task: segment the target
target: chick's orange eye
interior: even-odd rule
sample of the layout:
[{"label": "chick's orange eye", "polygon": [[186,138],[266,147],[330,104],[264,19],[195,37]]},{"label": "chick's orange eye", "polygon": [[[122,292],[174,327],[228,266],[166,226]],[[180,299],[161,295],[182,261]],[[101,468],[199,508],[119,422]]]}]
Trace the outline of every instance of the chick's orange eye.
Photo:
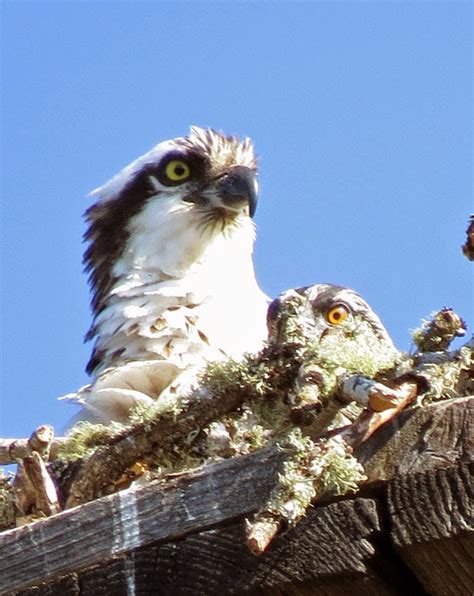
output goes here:
[{"label": "chick's orange eye", "polygon": [[326,319],[330,324],[335,325],[339,325],[348,318],[349,312],[348,308],[343,305],[338,305],[329,309],[326,314]]},{"label": "chick's orange eye", "polygon": [[165,171],[166,176],[170,181],[175,182],[179,182],[184,181],[189,177],[191,172],[189,166],[184,160],[175,159],[170,161],[166,166]]}]

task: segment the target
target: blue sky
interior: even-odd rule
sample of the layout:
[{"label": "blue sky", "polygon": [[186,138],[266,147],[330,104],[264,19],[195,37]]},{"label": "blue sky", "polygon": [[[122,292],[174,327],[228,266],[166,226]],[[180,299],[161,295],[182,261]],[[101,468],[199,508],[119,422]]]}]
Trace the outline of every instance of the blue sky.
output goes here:
[{"label": "blue sky", "polygon": [[409,331],[434,309],[452,305],[473,327],[472,266],[460,253],[468,216],[472,210],[472,2],[147,2],[32,2],[2,1],[2,375],[0,436],[27,436],[39,423],[52,423],[60,430],[75,410],[55,399],[88,381],[83,369],[91,349],[81,341],[90,321],[87,284],[81,263],[82,214],[89,203],[86,194],[159,141],[185,134],[190,123],[253,137],[260,159],[260,201],[256,217],[258,237],[255,253],[256,272],[263,289],[273,297],[287,288],[327,281],[356,288],[380,315],[400,349],[410,348]]}]

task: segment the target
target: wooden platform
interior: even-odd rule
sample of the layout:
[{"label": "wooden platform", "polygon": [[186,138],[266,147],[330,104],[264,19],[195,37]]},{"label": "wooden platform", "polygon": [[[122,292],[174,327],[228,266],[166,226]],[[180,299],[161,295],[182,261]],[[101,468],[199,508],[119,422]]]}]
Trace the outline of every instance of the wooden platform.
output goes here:
[{"label": "wooden platform", "polygon": [[39,522],[0,534],[0,594],[43,595],[97,595],[264,594],[373,595],[397,594],[474,595],[474,541],[472,507],[473,432],[471,423],[474,406],[473,397],[442,402],[425,408],[406,410],[359,448],[358,457],[365,466],[370,480],[355,496],[316,505],[299,525],[277,538],[265,554],[256,558],[244,545],[244,519],[265,502],[278,472],[281,454],[271,448],[236,459],[224,461],[170,481],[127,490],[66,511]]}]

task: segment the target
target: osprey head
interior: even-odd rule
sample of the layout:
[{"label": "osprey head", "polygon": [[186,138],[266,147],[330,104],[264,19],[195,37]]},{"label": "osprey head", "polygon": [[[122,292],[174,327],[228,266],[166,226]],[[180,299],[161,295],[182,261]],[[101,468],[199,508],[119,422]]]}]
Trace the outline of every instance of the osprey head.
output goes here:
[{"label": "osprey head", "polygon": [[162,274],[173,277],[199,259],[214,236],[231,234],[238,228],[250,228],[253,242],[253,225],[251,221],[257,205],[257,165],[251,140],[247,138],[242,141],[232,136],[226,136],[213,130],[192,127],[189,136],[162,142],[125,168],[103,186],[91,193],[98,201],[85,212],[89,227],[84,237],[89,243],[84,259],[94,293],[92,303],[95,313],[105,306],[107,296],[118,278],[132,270],[160,270]]},{"label": "osprey head", "polygon": [[380,319],[365,300],[357,293],[349,288],[328,284],[318,284],[311,286],[286,291],[270,305],[267,314],[267,320],[271,344],[298,343],[303,341],[312,346],[321,363],[327,357],[332,364],[337,364],[347,368],[356,366],[362,362],[375,367],[373,371],[391,366],[398,356],[398,352]]}]

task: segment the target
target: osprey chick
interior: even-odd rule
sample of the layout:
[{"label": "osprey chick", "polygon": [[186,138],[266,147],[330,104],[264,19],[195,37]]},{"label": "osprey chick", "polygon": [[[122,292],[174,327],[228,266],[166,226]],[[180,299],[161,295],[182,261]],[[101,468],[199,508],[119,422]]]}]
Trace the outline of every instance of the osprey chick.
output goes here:
[{"label": "osprey chick", "polygon": [[192,127],[189,136],[162,142],[124,169],[107,183],[92,193],[97,202],[85,212],[89,227],[84,237],[89,243],[84,259],[92,288],[93,324],[86,338],[96,342],[86,371],[95,377],[91,384],[65,397],[81,404],[86,410],[81,417],[103,422],[126,420],[130,407],[139,402],[150,403],[158,398],[171,400],[206,362],[258,351],[267,335],[265,319],[268,301],[255,280],[252,258],[255,230],[252,219],[257,205],[257,165],[251,141],[228,137],[209,129]]}]

